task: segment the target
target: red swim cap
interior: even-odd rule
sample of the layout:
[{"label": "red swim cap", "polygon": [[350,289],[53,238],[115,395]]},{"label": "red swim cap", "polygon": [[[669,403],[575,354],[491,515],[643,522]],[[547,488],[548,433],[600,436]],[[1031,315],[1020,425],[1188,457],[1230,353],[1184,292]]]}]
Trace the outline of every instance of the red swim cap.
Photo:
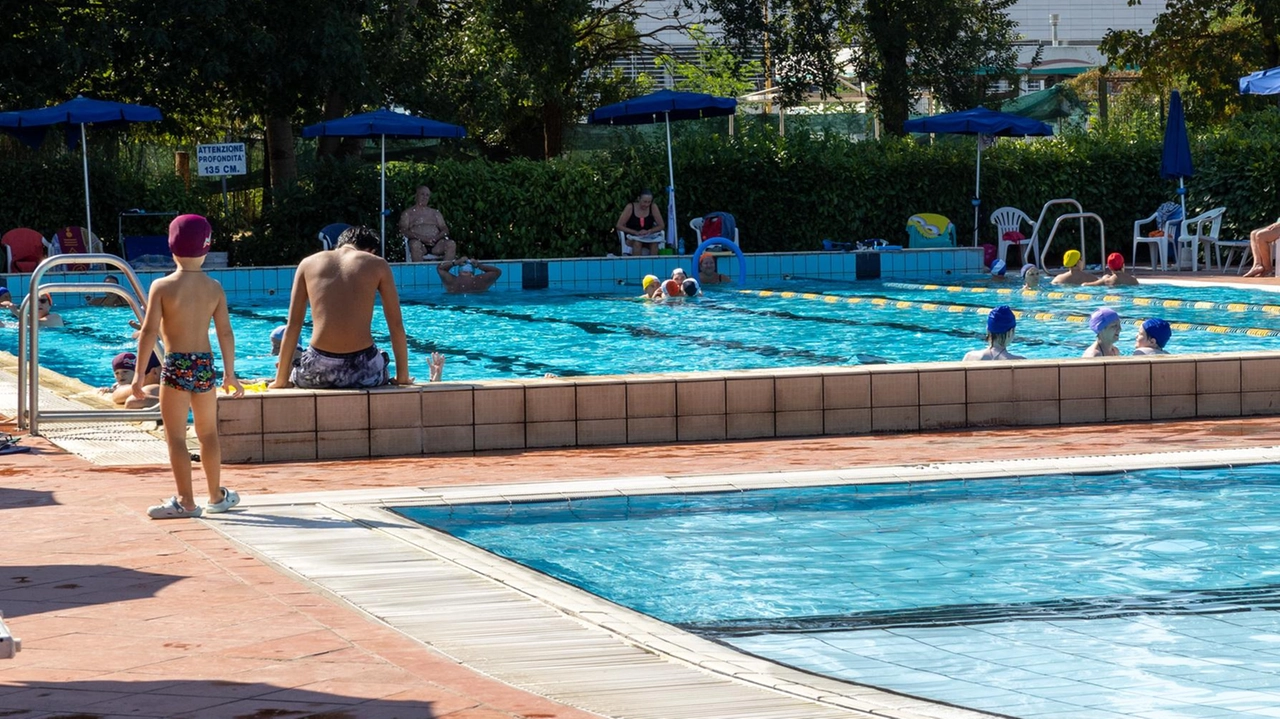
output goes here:
[{"label": "red swim cap", "polygon": [[1117,252],[1113,252],[1107,256],[1107,266],[1114,271],[1119,271],[1123,269],[1125,265],[1125,261],[1122,255]]}]

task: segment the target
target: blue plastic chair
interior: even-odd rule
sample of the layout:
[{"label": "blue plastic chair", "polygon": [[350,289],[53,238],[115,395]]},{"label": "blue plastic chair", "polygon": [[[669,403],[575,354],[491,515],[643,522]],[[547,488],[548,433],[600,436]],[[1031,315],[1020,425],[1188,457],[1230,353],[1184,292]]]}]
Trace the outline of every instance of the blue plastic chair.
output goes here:
[{"label": "blue plastic chair", "polygon": [[318,238],[325,250],[329,250],[336,247],[339,236],[352,226],[344,223],[334,223],[324,227],[319,232]]}]

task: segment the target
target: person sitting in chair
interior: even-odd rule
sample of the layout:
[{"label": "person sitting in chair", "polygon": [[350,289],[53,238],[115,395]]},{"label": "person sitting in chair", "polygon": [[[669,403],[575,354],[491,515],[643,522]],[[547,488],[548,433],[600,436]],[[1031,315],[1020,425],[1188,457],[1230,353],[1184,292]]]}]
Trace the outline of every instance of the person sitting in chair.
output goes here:
[{"label": "person sitting in chair", "polygon": [[1247,277],[1254,277],[1273,274],[1274,270],[1271,248],[1272,244],[1280,239],[1280,221],[1250,232],[1250,245],[1253,258],[1253,267],[1242,276]]},{"label": "person sitting in chair", "polygon": [[408,239],[409,261],[418,262],[426,260],[452,262],[456,254],[456,243],[448,237],[449,229],[441,213],[436,209],[429,206],[431,191],[427,186],[419,186],[416,192],[414,205],[402,212],[399,221],[399,231]]},{"label": "person sitting in chair", "polygon": [[641,191],[635,201],[628,203],[620,215],[615,228],[622,233],[633,256],[657,254],[657,247],[661,243],[656,236],[664,232],[666,226],[660,211],[653,203],[653,193],[647,189]]}]

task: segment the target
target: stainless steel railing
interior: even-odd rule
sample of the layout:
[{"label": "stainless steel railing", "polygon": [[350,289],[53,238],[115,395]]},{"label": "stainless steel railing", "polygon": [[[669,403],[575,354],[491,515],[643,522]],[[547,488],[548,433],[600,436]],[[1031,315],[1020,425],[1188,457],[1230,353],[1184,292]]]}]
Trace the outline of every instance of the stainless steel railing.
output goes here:
[{"label": "stainless steel railing", "polygon": [[[39,339],[40,329],[38,299],[40,294],[101,293],[113,294],[124,298],[138,319],[142,320],[146,294],[132,268],[121,258],[111,254],[91,253],[54,255],[42,261],[33,271],[28,284],[28,290],[19,309],[18,388],[18,429],[28,429],[31,435],[38,435],[40,420],[84,421],[159,420],[159,410],[41,410],[39,406]],[[99,282],[59,282],[40,285],[44,275],[56,266],[88,264],[105,265],[120,271],[126,278],[128,286]],[[145,358],[138,363],[145,368]]]}]

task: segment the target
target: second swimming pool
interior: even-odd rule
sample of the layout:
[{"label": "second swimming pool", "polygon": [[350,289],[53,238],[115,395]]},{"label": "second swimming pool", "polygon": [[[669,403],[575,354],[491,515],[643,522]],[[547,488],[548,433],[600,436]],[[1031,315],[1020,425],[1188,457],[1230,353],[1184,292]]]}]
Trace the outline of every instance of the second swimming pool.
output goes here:
[{"label": "second swimming pool", "polygon": [[[1031,358],[1077,358],[1093,339],[1082,318],[1102,304],[1112,304],[1128,322],[1155,315],[1188,325],[1176,329],[1168,349],[1175,353],[1274,350],[1280,330],[1280,308],[1269,304],[1274,294],[1225,288],[1149,285],[1111,290],[1075,287],[1059,298],[1048,292],[1026,296],[1007,287],[982,284],[959,288],[888,282],[782,281],[742,291],[734,287],[712,287],[700,301],[661,306],[638,299],[638,288],[619,288],[618,292],[585,294],[557,291],[501,292],[463,297],[421,293],[403,297],[413,375],[422,381],[428,376],[427,359],[434,350],[446,355],[445,380],[464,380],[642,373],[956,360],[984,343],[986,309],[1002,303],[1024,311],[1013,351]],[[60,309],[67,327],[41,332],[41,365],[98,386],[111,383],[110,358],[119,352],[137,348],[126,322],[133,317],[128,309],[79,307]],[[275,375],[268,333],[286,317],[285,297],[233,301],[231,312],[237,338],[237,366],[242,378],[263,378]],[[0,350],[17,352],[15,321],[0,331]],[[1136,329],[1126,323],[1120,343],[1125,354],[1131,352]],[[374,319],[375,338],[383,348],[390,350],[381,315]]]},{"label": "second swimming pool", "polygon": [[804,670],[958,706],[1031,719],[1117,719],[1121,717],[1274,717],[1280,697],[1280,476],[1275,465],[1193,470],[1150,470],[1125,474],[1035,477],[767,490],[716,494],[612,497],[563,501],[399,508],[404,516],[635,610],[753,654]]}]

